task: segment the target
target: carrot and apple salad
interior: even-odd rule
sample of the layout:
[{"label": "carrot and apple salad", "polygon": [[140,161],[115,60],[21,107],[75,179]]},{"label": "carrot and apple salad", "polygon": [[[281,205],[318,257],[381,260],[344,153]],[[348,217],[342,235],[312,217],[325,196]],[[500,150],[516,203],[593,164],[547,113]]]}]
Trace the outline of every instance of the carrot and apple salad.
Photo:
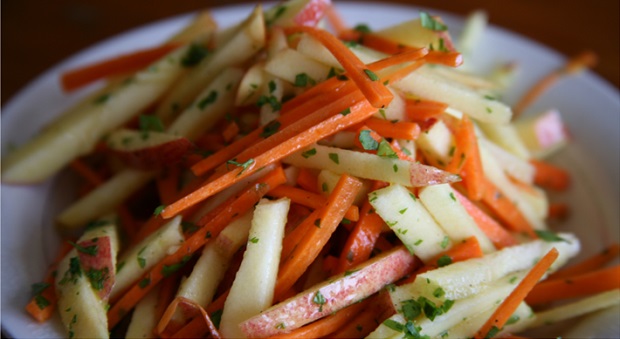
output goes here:
[{"label": "carrot and apple salad", "polygon": [[[612,245],[606,252],[566,268],[561,267],[580,252],[580,242],[573,234],[552,232],[549,222],[565,217],[569,207],[549,200],[547,191],[564,191],[571,185],[568,172],[544,159],[567,143],[567,131],[557,110],[517,117],[501,97],[509,88],[510,71],[503,69],[484,77],[469,73],[465,62],[485,21],[479,13],[471,17],[462,38],[454,41],[441,18],[423,11],[409,21],[375,31],[365,24],[348,25],[328,0],[290,0],[268,8],[257,5],[242,22],[221,30],[207,11],[158,46],[66,71],[60,78],[64,90],[71,91],[97,81],[101,86],[29,142],[2,160],[4,183],[32,183],[47,180],[63,168],[70,168],[81,183],[75,201],[55,218],[65,240],[53,265],[33,287],[33,296],[25,310],[40,323],[59,313],[68,337],[252,337],[409,338],[504,337],[620,303],[620,266],[607,266],[619,255],[618,245]],[[556,70],[518,105],[520,112],[562,73]],[[566,69],[575,70],[589,65],[591,54],[571,60]]]}]

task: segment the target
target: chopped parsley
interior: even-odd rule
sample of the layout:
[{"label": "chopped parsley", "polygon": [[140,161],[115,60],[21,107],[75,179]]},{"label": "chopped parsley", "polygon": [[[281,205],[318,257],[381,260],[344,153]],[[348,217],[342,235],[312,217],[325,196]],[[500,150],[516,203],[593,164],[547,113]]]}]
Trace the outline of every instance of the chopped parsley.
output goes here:
[{"label": "chopped parsley", "polygon": [[270,26],[279,18],[284,14],[287,9],[287,7],[283,5],[281,5],[276,8],[275,7],[275,11],[272,17],[265,20],[265,24],[268,26]]},{"label": "chopped parsley", "polygon": [[138,284],[139,287],[143,289],[148,286],[149,286],[151,282],[150,278],[147,277],[147,278],[142,279]]},{"label": "chopped parsley", "polygon": [[371,33],[372,31],[370,28],[367,24],[358,24],[352,29],[354,30],[361,33]]},{"label": "chopped parsley", "polygon": [[379,142],[379,144],[377,150],[377,155],[381,157],[388,158],[398,158],[398,156],[389,143],[384,139]]},{"label": "chopped parsley", "polygon": [[31,287],[32,295],[35,296],[40,294],[51,285],[51,284],[44,282],[40,282],[38,283],[32,284]]},{"label": "chopped parsley", "polygon": [[147,247],[145,246],[138,252],[137,257],[137,261],[139,265],[140,268],[144,268],[146,265],[146,259],[143,257],[142,256],[143,252],[145,251]]},{"label": "chopped parsley", "polygon": [[299,87],[305,87],[310,84],[311,85],[315,85],[316,83],[317,82],[305,73],[300,73],[295,76],[294,86]]},{"label": "chopped parsley", "polygon": [[364,150],[377,150],[379,146],[379,144],[371,135],[371,131],[369,130],[361,130],[359,134],[358,139],[360,142]]},{"label": "chopped parsley", "polygon": [[163,211],[166,207],[166,205],[160,205],[156,207],[153,213],[154,216],[157,216],[163,212]]},{"label": "chopped parsley", "polygon": [[199,228],[199,226],[192,222],[186,221],[182,221],[181,223],[182,229],[184,233],[192,234],[198,230]]},{"label": "chopped parsley", "polygon": [[96,245],[92,245],[84,247],[75,243],[71,241],[68,241],[69,245],[70,244],[79,252],[93,256],[96,256],[98,251],[98,246]]},{"label": "chopped parsley", "polygon": [[323,306],[326,302],[326,301],[325,297],[321,294],[320,290],[318,291],[317,291],[312,300],[312,302],[318,305],[319,305],[319,312],[322,312]]},{"label": "chopped parsley", "polygon": [[35,303],[36,303],[38,308],[42,310],[44,309],[51,304],[49,300],[43,296],[39,294],[34,297]]},{"label": "chopped parsley", "polygon": [[192,67],[196,65],[202,61],[208,54],[208,50],[203,46],[199,44],[191,44],[186,53],[181,59],[181,65],[185,67]]},{"label": "chopped parsley", "polygon": [[423,12],[420,12],[420,17],[421,25],[425,28],[435,31],[445,31],[449,28],[444,24],[443,24],[436,20],[429,14],[426,12],[421,11]]},{"label": "chopped parsley", "polygon": [[200,100],[197,105],[200,110],[204,110],[208,105],[212,104],[216,101],[218,96],[218,92],[214,90],[211,91],[211,92],[201,99]]},{"label": "chopped parsley", "polygon": [[211,320],[216,328],[219,328],[223,311],[224,310],[220,309],[215,311],[210,315]]},{"label": "chopped parsley", "polygon": [[164,132],[164,126],[162,122],[158,117],[151,115],[140,115],[139,118],[139,127],[140,131],[144,132],[144,133],[152,131],[157,132]]},{"label": "chopped parsley", "polygon": [[443,249],[447,248],[450,242],[450,240],[448,236],[444,236],[440,245],[442,249]]},{"label": "chopped parsley", "polygon": [[109,270],[106,266],[102,269],[92,269],[85,272],[86,277],[88,278],[94,290],[99,291],[103,289],[105,281],[109,278]]},{"label": "chopped parsley", "polygon": [[351,109],[349,108],[347,108],[340,112],[341,115],[345,116],[351,113]]},{"label": "chopped parsley", "polygon": [[452,259],[450,256],[446,255],[442,255],[437,261],[438,268],[439,267],[441,267],[449,265],[452,263]]},{"label": "chopped parsley", "polygon": [[229,160],[225,163],[228,165],[229,164],[239,167],[240,167],[243,169],[237,174],[240,175],[256,161],[254,159],[250,159],[243,163],[240,163],[236,161],[233,159],[234,160]]},{"label": "chopped parsley", "polygon": [[334,163],[339,164],[339,157],[337,153],[329,153],[328,155],[329,159],[333,161]]},{"label": "chopped parsley", "polygon": [[258,107],[261,107],[265,105],[265,104],[269,104],[274,112],[280,110],[281,108],[281,104],[276,97],[272,95],[268,96],[264,95],[261,95],[256,103]]},{"label": "chopped parsley", "polygon": [[185,255],[180,262],[170,265],[164,265],[162,268],[161,272],[164,277],[168,277],[169,276],[180,269],[181,268],[191,259],[191,255]]},{"label": "chopped parsley", "polygon": [[315,148],[311,148],[313,149],[310,149],[301,153],[302,157],[306,158],[306,159],[312,156],[317,154],[317,150]]},{"label": "chopped parsley", "polygon": [[249,239],[250,242],[255,244],[259,242],[259,238],[255,237],[251,237],[253,238]]},{"label": "chopped parsley", "polygon": [[500,329],[496,326],[492,326],[491,328],[485,336],[485,339],[492,338],[496,336],[500,331]]},{"label": "chopped parsley", "polygon": [[370,80],[375,81],[379,80],[379,78],[374,72],[369,69],[364,69],[364,71],[369,78]]},{"label": "chopped parsley", "polygon": [[96,98],[93,102],[93,104],[98,105],[103,104],[108,101],[109,97],[110,99],[110,94],[106,93]]},{"label": "chopped parsley", "polygon": [[274,134],[278,131],[282,124],[278,121],[274,120],[264,126],[263,129],[262,133],[260,135],[261,137],[266,138]]},{"label": "chopped parsley", "polygon": [[78,257],[71,257],[69,263],[69,269],[64,273],[63,280],[62,278],[58,284],[63,285],[68,282],[77,283],[77,279],[82,276],[82,272],[79,259]]},{"label": "chopped parsley", "polygon": [[567,240],[559,236],[555,233],[547,230],[535,230],[536,235],[541,239],[544,241],[549,242],[565,242],[570,243]]}]

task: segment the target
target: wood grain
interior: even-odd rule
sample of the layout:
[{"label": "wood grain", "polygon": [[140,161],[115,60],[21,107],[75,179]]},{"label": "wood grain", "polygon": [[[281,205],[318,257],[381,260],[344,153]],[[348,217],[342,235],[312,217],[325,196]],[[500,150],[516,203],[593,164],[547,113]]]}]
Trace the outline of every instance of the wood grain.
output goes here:
[{"label": "wood grain", "polygon": [[[207,6],[213,7],[250,2],[239,0],[210,0],[157,1],[137,0],[128,1],[118,0],[93,0],[89,1],[69,0],[42,1],[36,0],[3,0],[1,15],[2,79],[1,98],[2,104],[38,75],[50,67],[77,52],[99,41],[138,26],[175,15],[201,9]],[[493,0],[448,1],[428,0],[408,1],[404,0],[393,0],[388,2],[428,7],[463,15],[481,7],[489,13],[491,23],[521,34],[550,47],[567,56],[573,55],[587,48],[596,52],[601,59],[594,71],[617,88],[620,87],[619,73],[620,17],[619,1],[613,0],[590,1],[576,0],[555,1]]]}]

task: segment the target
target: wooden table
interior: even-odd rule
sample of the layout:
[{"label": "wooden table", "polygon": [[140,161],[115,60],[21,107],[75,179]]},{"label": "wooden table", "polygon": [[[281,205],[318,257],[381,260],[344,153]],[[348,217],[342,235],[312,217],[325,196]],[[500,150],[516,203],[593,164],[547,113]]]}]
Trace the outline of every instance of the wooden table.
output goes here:
[{"label": "wooden table", "polygon": [[[137,26],[174,15],[189,12],[209,6],[221,6],[249,1],[235,0],[228,1],[218,0],[149,1],[145,0],[93,0],[87,1],[65,0],[44,1],[36,0],[3,0],[2,5],[2,83],[1,98],[2,104],[39,74],[63,59],[99,41]],[[594,71],[616,87],[620,87],[619,74],[619,11],[619,1],[611,0],[586,1],[580,0],[550,1],[496,0],[442,1],[433,0],[397,1],[392,2],[428,7],[464,15],[479,7],[489,12],[490,22],[526,36],[550,47],[567,56],[574,55],[587,48],[596,52],[600,59]]]}]

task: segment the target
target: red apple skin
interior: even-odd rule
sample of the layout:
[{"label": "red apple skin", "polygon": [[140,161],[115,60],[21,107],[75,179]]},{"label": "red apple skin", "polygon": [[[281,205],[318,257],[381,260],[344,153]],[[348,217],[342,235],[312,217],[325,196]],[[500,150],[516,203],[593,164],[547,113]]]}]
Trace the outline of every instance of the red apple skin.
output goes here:
[{"label": "red apple skin", "polygon": [[242,331],[249,337],[266,337],[289,332],[295,329],[328,315],[365,298],[379,291],[385,286],[398,280],[411,271],[415,265],[415,258],[403,247],[399,247],[391,251],[386,252],[370,260],[357,268],[328,280],[282,302],[277,304],[240,324]]},{"label": "red apple skin", "polygon": [[[107,300],[109,296],[115,281],[115,276],[114,255],[110,237],[101,237],[82,241],[77,243],[78,247],[78,255],[83,272],[86,273],[94,270],[101,271],[103,276],[103,287],[97,291],[98,296],[103,300]],[[87,249],[92,246],[97,246],[94,255],[79,250],[79,248]]]},{"label": "red apple skin", "polygon": [[192,142],[185,138],[179,138],[159,144],[148,146],[144,148],[124,151],[124,150],[113,149],[112,152],[123,162],[130,167],[142,170],[151,170],[160,168],[177,163],[182,160],[185,155],[192,151],[195,147]]},{"label": "red apple skin", "polygon": [[310,0],[306,5],[294,18],[294,23],[301,26],[309,26],[313,27],[317,25],[320,20],[322,19],[331,3],[331,1],[327,0]]},{"label": "red apple skin", "polygon": [[451,173],[437,168],[432,166],[425,165],[417,163],[412,163],[410,170],[410,182],[413,187],[420,187],[439,184],[457,182],[461,180],[460,176]]},{"label": "red apple skin", "polygon": [[556,110],[549,110],[539,117],[536,122],[534,128],[538,143],[543,148],[549,148],[556,144],[568,140],[568,134],[561,118],[560,113]]}]

